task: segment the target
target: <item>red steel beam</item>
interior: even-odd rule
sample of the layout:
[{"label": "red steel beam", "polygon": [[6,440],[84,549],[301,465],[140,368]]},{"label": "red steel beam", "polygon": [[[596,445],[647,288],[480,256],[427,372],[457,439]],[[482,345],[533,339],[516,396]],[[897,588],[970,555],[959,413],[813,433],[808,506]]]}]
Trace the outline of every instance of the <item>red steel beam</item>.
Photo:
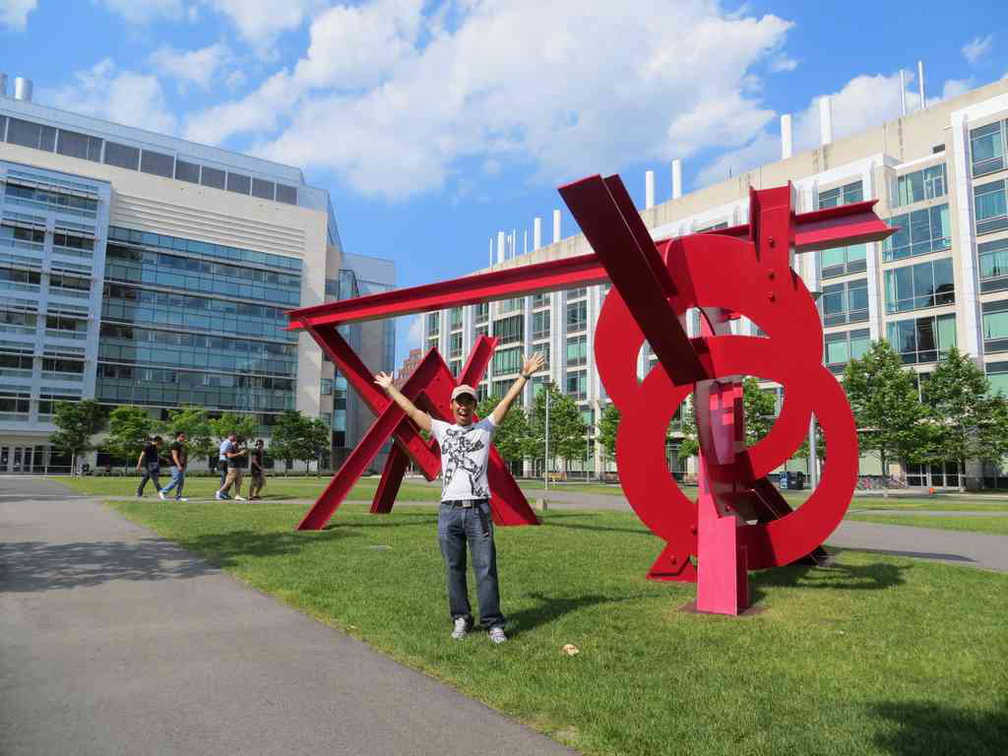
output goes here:
[{"label": "red steel beam", "polygon": [[[441,282],[394,290],[377,294],[302,308],[288,312],[289,330],[382,319],[561,289],[591,285],[608,281],[609,277],[599,258],[593,253],[546,262],[492,271]],[[874,200],[795,215],[795,252],[802,253],[848,244],[881,241],[895,232],[872,211]],[[751,233],[749,223],[729,228],[708,232],[748,239]],[[662,239],[655,243],[660,245],[672,239]]]}]

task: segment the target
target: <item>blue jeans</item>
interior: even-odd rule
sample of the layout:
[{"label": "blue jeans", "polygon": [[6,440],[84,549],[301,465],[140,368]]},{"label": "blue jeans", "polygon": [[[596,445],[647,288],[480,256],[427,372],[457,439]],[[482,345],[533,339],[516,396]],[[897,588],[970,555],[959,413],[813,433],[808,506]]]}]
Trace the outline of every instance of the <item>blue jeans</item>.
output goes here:
[{"label": "blue jeans", "polygon": [[158,463],[145,463],[142,469],[142,476],[137,491],[137,496],[142,496],[148,480],[151,480],[156,490],[160,488],[159,478],[160,468]]},{"label": "blue jeans", "polygon": [[500,611],[499,588],[492,520],[488,501],[466,508],[444,504],[440,506],[438,522],[438,540],[447,570],[447,586],[450,612],[453,620],[463,616],[472,625],[471,607],[468,595],[466,568],[466,545],[471,553],[477,588],[477,595],[481,625],[486,629],[504,626],[505,620]]},{"label": "blue jeans", "polygon": [[162,494],[166,494],[175,488],[175,499],[181,499],[185,480],[185,471],[173,466],[171,469],[171,481],[161,491]]}]

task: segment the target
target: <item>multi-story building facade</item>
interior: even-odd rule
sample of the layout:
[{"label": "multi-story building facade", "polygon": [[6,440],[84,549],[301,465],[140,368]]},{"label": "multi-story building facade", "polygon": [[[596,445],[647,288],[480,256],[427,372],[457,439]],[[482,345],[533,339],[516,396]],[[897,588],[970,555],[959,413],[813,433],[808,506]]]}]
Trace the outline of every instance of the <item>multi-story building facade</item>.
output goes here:
[{"label": "multi-story building facade", "polygon": [[[28,100],[0,96],[0,429],[0,472],[45,470],[66,464],[49,450],[52,404],[59,399],[95,398],[107,405],[141,405],[160,418],[181,405],[205,406],[212,414],[231,412],[255,415],[264,436],[279,413],[294,408],[330,423],[337,457],[354,444],[366,410],[351,397],[334,400],[340,379],[309,336],[287,332],[285,311],[365,289],[395,285],[393,264],[344,253],[327,191],[307,185],[299,169],[39,105]],[[372,350],[363,358],[376,369],[393,369],[394,331],[378,323],[366,340]]]},{"label": "multi-story building facade", "polygon": [[[824,327],[824,360],[829,369],[839,375],[851,358],[860,357],[874,339],[886,338],[921,380],[933,370],[940,355],[953,346],[977,359],[996,390],[1008,390],[1008,83],[1003,80],[834,142],[825,123],[820,147],[797,154],[783,141],[781,160],[684,195],[677,190],[678,165],[673,165],[673,199],[640,211],[654,239],[747,223],[749,190],[793,183],[796,209],[800,212],[869,199],[877,200],[876,211],[900,230],[884,243],[855,245],[797,256],[795,266],[810,290],[821,292],[819,305]],[[526,405],[538,383],[549,379],[578,401],[592,433],[608,400],[594,365],[594,330],[606,285],[466,307],[425,316],[423,345],[440,349],[454,368],[460,365],[478,333],[490,332],[501,339],[482,391],[499,392],[517,375],[522,353],[545,351],[550,362],[526,390]],[[496,264],[497,269],[587,253],[591,250],[581,234],[561,240],[554,220],[554,243]],[[905,476],[910,485],[959,485],[957,469],[951,464],[888,470]],[[1008,487],[1008,473],[992,465],[966,471],[969,483]],[[756,326],[744,318],[732,324],[740,333],[756,335]],[[655,362],[643,349],[638,370],[643,375]],[[862,459],[862,473],[882,473],[875,461]],[[598,448],[590,465],[598,471],[602,460]],[[691,335],[698,335],[698,318],[691,319]],[[782,138],[791,138],[788,117]]]}]

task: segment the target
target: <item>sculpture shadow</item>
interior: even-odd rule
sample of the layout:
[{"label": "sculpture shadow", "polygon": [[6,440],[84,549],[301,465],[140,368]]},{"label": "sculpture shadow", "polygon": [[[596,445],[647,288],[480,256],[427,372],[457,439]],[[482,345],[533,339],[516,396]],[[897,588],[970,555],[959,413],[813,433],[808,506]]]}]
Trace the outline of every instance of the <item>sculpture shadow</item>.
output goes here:
[{"label": "sculpture shadow", "polygon": [[834,558],[840,550],[830,549],[831,559],[822,565],[793,564],[751,574],[751,589],[755,600],[765,595],[761,588],[778,587],[796,587],[826,590],[857,591],[864,590],[880,590],[905,584],[903,573],[913,567],[880,562],[868,565],[853,565],[837,563]]},{"label": "sculpture shadow", "polygon": [[613,598],[601,595],[559,596],[547,597],[539,591],[528,595],[533,599],[537,601],[538,605],[507,614],[508,632],[512,638],[535,628],[553,621],[564,615],[587,606],[624,601],[629,599]]},{"label": "sculpture shadow", "polygon": [[653,540],[655,535],[643,526],[639,528],[591,524],[563,521],[569,519],[584,519],[590,516],[584,513],[575,511],[559,512],[551,511],[541,520],[541,526],[569,529],[585,530],[601,532],[619,532],[645,536]]},{"label": "sculpture shadow", "polygon": [[971,756],[999,756],[1008,752],[1008,699],[1003,699],[995,711],[977,712],[929,702],[885,702],[870,706],[868,712],[874,717],[887,722],[874,737],[874,742],[879,749],[893,756],[935,756],[967,754]]}]

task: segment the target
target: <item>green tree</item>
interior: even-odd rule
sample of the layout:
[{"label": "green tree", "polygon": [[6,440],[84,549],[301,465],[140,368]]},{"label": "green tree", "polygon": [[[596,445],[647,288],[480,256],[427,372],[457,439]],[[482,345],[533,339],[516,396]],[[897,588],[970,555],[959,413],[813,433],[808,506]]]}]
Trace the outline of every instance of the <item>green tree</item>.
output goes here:
[{"label": "green tree", "polygon": [[76,476],[78,456],[95,448],[91,438],[103,430],[107,423],[106,410],[95,400],[82,400],[75,402],[59,401],[54,404],[53,422],[59,430],[50,436],[50,440],[54,447],[71,455],[72,459],[71,474]]},{"label": "green tree", "polygon": [[125,460],[124,464],[128,465],[138,456],[139,452],[155,432],[158,422],[143,408],[135,406],[118,406],[110,414],[108,420],[108,435],[101,446],[104,451],[113,456]]},{"label": "green tree", "polygon": [[935,370],[921,388],[927,410],[928,456],[932,462],[957,461],[959,472],[960,488],[963,488],[966,460],[977,460],[999,463],[1008,451],[1008,409],[1003,395],[991,396],[989,380],[973,359],[953,348],[940,360]]},{"label": "green tree", "polygon": [[171,410],[164,429],[173,441],[178,432],[185,433],[187,438],[186,444],[191,458],[205,458],[212,462],[216,457],[218,445],[214,440],[215,431],[205,409],[197,407],[187,406],[180,409]]},{"label": "green tree", "polygon": [[[772,393],[760,389],[758,379],[748,375],[743,381],[743,403],[746,445],[751,447],[768,434],[775,420],[776,399]],[[699,446],[692,397],[691,402],[683,406],[681,427],[682,439],[679,446],[678,455],[681,460],[699,454]]]},{"label": "green tree", "polygon": [[620,413],[615,404],[608,404],[602,411],[597,427],[597,441],[601,446],[604,455],[606,459],[611,460],[615,458],[616,441],[620,417]]},{"label": "green tree", "polygon": [[[529,431],[527,418],[522,407],[517,405],[517,399],[494,434],[494,443],[503,457],[508,462],[521,461],[525,456]],[[494,394],[484,399],[477,407],[477,415],[481,418],[488,417],[500,401]]]},{"label": "green tree", "polygon": [[321,456],[331,448],[331,434],[329,429],[319,418],[309,418],[299,411],[287,410],[278,419],[272,429],[269,451],[273,459],[281,459],[285,461],[285,472],[289,472],[295,461],[320,461]]},{"label": "green tree", "polygon": [[881,462],[884,477],[888,478],[888,467],[891,460],[898,459],[913,461],[920,459],[926,448],[926,429],[922,422],[924,413],[913,377],[904,367],[900,357],[884,339],[873,343],[863,357],[850,360],[843,375],[843,385],[856,420],[861,450],[875,453]]},{"label": "green tree", "polygon": [[546,399],[549,395],[549,449],[551,462],[560,456],[566,463],[571,459],[584,458],[587,429],[577,404],[572,398],[561,393],[553,383],[549,383],[536,394],[529,418],[529,437],[527,455],[536,459],[542,459],[545,453],[546,419]]}]

